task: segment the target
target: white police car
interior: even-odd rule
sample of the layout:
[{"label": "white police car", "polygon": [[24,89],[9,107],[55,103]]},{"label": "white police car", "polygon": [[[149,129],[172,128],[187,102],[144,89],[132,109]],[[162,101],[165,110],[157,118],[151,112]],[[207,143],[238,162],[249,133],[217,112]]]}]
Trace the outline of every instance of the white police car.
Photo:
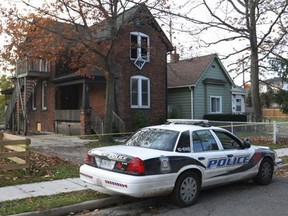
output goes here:
[{"label": "white police car", "polygon": [[95,148],[89,151],[86,157],[86,163],[80,167],[80,178],[85,182],[100,186],[112,191],[135,197],[145,197],[165,195],[170,194],[177,205],[183,207],[192,205],[198,197],[200,189],[203,188],[232,182],[247,179],[254,179],[255,182],[262,185],[266,185],[270,183],[278,164],[281,163],[281,159],[277,158],[276,153],[268,148],[252,146],[247,141],[242,141],[227,130],[217,127],[211,127],[204,121],[198,122],[178,120],[170,120],[167,124],[142,128],[133,135],[122,145]]}]

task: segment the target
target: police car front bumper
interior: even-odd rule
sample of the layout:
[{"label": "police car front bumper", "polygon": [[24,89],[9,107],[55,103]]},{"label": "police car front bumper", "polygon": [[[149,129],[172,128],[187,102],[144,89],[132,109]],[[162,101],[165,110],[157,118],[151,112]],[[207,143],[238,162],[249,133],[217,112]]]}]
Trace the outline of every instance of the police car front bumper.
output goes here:
[{"label": "police car front bumper", "polygon": [[283,165],[282,159],[280,158],[276,158],[274,164],[274,168],[275,166],[274,171],[275,171]]}]

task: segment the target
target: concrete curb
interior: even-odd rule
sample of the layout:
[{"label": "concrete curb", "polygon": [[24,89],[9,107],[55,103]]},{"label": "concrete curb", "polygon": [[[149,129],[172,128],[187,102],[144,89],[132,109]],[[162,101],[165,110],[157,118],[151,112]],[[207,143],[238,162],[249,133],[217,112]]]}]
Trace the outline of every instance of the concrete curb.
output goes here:
[{"label": "concrete curb", "polygon": [[114,205],[118,203],[125,203],[133,200],[133,198],[122,196],[114,196],[110,197],[96,200],[88,201],[76,204],[61,207],[47,210],[43,211],[39,211],[29,212],[17,214],[14,216],[53,216],[68,215],[72,212],[74,213],[78,213],[85,210],[93,210],[99,208],[103,208],[105,207]]},{"label": "concrete curb", "polygon": [[278,167],[278,169],[288,168],[286,167],[288,167],[288,163],[284,164],[283,164]]},{"label": "concrete curb", "polygon": [[[124,196],[117,196],[116,195],[109,197],[96,200],[88,201],[71,205],[61,207],[47,210],[43,211],[39,211],[29,212],[17,214],[14,216],[55,216],[68,215],[72,212],[77,213],[81,212],[85,210],[96,210],[94,209],[109,207],[117,204],[118,203],[126,203],[135,200],[135,198]],[[287,164],[283,164],[278,167],[278,169],[288,168],[288,162]]]}]

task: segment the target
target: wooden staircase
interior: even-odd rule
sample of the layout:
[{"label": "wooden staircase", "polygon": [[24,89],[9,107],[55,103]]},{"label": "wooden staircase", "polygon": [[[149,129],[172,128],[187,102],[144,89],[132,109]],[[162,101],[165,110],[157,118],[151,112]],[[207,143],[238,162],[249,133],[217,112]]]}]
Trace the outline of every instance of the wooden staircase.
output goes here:
[{"label": "wooden staircase", "polygon": [[27,118],[28,111],[27,106],[27,104],[32,95],[33,89],[36,86],[37,82],[36,80],[17,79],[17,82],[12,94],[8,105],[5,111],[5,117],[4,128],[7,129],[9,128],[13,130],[14,129],[12,123],[14,119],[15,114],[17,113],[16,118],[16,122],[20,121],[21,120],[17,118]]}]

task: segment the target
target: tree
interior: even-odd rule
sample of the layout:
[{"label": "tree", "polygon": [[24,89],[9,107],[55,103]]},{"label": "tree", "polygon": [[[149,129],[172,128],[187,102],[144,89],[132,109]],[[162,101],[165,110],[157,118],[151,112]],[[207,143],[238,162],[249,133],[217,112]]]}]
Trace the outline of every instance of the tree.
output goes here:
[{"label": "tree", "polygon": [[[238,60],[234,64],[238,74],[249,71],[250,73],[251,91],[251,95],[253,111],[256,115],[256,120],[260,122],[262,114],[259,90],[259,74],[269,73],[265,69],[267,66],[267,57],[282,43],[287,31],[287,1],[283,0],[273,0],[269,1],[257,0],[226,0],[214,1],[201,0],[197,1],[186,1],[182,8],[186,8],[186,14],[183,14],[182,17],[195,25],[193,29],[188,32],[194,36],[201,35],[201,33],[212,30],[217,33],[223,32],[219,38],[213,37],[211,33],[209,38],[200,38],[198,42],[204,42],[205,46],[209,46],[221,44],[226,47],[232,44],[230,42],[241,44],[241,46],[235,46],[231,52],[224,56],[222,55],[224,59],[237,56]],[[199,11],[203,12],[197,17],[192,16]],[[243,70],[240,64],[247,66]],[[194,4],[189,7],[189,3]],[[208,14],[207,16],[204,11]]]},{"label": "tree", "polygon": [[[283,83],[288,81],[288,59],[284,58],[284,57],[277,54],[275,54],[276,58],[273,58],[271,61],[270,59],[271,69],[277,72]],[[278,89],[274,96],[275,100],[276,103],[279,104],[280,107],[283,112],[284,113],[288,114],[288,90]]]},{"label": "tree", "polygon": [[275,102],[280,105],[280,107],[283,113],[288,114],[288,91],[284,90],[282,90],[282,89],[278,91],[275,95]]},{"label": "tree", "polygon": [[[84,76],[91,76],[91,73],[96,70],[105,75],[106,79],[106,96],[104,128],[104,133],[112,133],[112,113],[114,109],[114,92],[115,78],[119,69],[115,58],[126,46],[115,43],[116,38],[121,37],[119,25],[119,21],[124,20],[125,12],[136,4],[126,0],[81,0],[73,1],[69,0],[47,1],[40,7],[35,6],[28,0],[20,1],[28,8],[33,9],[34,13],[22,14],[15,8],[8,10],[2,10],[2,14],[5,19],[6,23],[2,24],[2,28],[6,30],[6,33],[12,36],[12,41],[5,47],[7,51],[3,53],[2,57],[14,64],[16,59],[28,56],[31,58],[43,57],[48,60],[58,61],[60,59],[65,59],[70,58],[69,67],[75,70],[80,74]],[[137,5],[147,1],[140,0]],[[15,55],[11,55],[11,50],[15,51]],[[162,1],[156,0],[153,5]]]},{"label": "tree", "polygon": [[[10,88],[12,88],[13,84],[13,82],[10,78],[5,75],[2,75],[0,78],[0,89],[2,90],[6,90]],[[4,115],[5,111],[6,101],[5,95],[1,94],[0,95],[0,122],[3,122],[4,120]]]}]

